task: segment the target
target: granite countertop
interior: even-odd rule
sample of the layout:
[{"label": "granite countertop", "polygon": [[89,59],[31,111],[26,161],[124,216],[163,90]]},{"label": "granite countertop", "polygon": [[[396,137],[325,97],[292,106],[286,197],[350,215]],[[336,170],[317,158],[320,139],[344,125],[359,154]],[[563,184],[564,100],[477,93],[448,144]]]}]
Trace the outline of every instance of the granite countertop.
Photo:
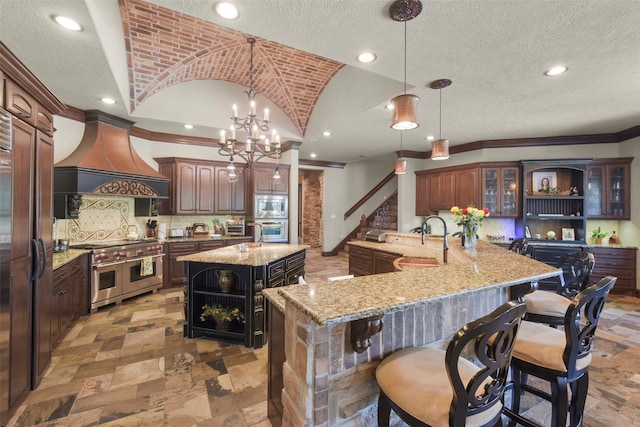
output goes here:
[{"label": "granite countertop", "polygon": [[457,239],[453,239],[449,247],[447,264],[442,263],[442,238],[427,237],[423,247],[420,243],[420,236],[407,233],[388,233],[387,239],[392,243],[381,243],[361,241],[347,242],[353,246],[367,247],[403,256],[437,258],[441,266],[426,268],[408,268],[403,271],[352,278],[336,282],[310,283],[306,285],[295,285],[262,291],[273,304],[283,304],[272,296],[274,292],[319,324],[335,324],[382,314],[456,293],[468,292],[487,287],[503,287],[529,282],[560,275],[561,270],[484,241],[479,241],[476,251],[466,252]]},{"label": "granite countertop", "polygon": [[70,249],[63,252],[53,253],[53,271],[65,265],[83,255],[92,252],[89,250],[74,249]]},{"label": "granite countertop", "polygon": [[253,243],[244,245],[248,250],[242,253],[238,245],[224,247],[178,257],[176,261],[183,261],[218,264],[224,264],[247,265],[256,266],[265,265],[299,251],[309,248],[309,245],[296,245],[276,243],[266,243],[261,246],[258,244]]},{"label": "granite countertop", "polygon": [[253,239],[253,236],[230,236],[226,235],[218,236],[210,236],[184,237],[168,237],[163,240],[163,243],[186,242],[192,242],[209,241],[222,240],[220,241],[229,240],[240,240]]}]

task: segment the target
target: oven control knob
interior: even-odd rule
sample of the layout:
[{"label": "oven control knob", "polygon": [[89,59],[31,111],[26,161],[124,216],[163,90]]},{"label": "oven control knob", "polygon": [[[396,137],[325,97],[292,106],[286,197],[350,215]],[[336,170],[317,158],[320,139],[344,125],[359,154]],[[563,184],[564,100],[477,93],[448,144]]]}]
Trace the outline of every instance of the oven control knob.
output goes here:
[{"label": "oven control knob", "polygon": [[140,249],[137,249],[136,251],[136,255],[140,255],[144,254],[144,250]]}]

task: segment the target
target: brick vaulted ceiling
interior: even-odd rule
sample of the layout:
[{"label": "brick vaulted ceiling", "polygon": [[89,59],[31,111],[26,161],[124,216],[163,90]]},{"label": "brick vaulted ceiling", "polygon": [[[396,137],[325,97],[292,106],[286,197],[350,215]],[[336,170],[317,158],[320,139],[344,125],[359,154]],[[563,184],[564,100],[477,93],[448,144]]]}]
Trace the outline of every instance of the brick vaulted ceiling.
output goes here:
[{"label": "brick vaulted ceiling", "polygon": [[[127,54],[131,110],[156,93],[177,84],[193,80],[221,80],[249,87],[250,49],[247,38],[253,36],[204,21],[161,7],[137,0],[119,0],[120,12],[123,24]],[[256,37],[254,48],[254,89],[279,107],[290,119],[300,134],[304,135],[315,104],[328,83],[344,64]]]}]

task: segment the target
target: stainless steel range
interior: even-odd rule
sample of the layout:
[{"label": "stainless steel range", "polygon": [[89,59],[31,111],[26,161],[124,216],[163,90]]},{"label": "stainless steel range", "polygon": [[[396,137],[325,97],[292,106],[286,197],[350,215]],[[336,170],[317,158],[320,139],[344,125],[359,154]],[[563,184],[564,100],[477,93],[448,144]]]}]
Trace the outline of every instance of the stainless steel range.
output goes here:
[{"label": "stainless steel range", "polygon": [[119,304],[125,299],[151,291],[156,291],[163,287],[163,245],[155,240],[146,240],[142,241],[115,241],[86,244],[72,245],[71,248],[91,250],[90,266],[91,312],[95,312],[99,307],[113,303]]}]

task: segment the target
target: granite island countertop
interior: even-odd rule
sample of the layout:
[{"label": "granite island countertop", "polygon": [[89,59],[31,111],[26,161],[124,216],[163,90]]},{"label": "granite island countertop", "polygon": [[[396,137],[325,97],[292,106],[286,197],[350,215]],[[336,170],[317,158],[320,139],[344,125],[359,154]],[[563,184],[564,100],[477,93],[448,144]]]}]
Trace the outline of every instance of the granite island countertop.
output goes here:
[{"label": "granite island countertop", "polygon": [[560,275],[562,270],[480,240],[475,251],[466,252],[457,239],[452,240],[449,246],[447,265],[443,263],[442,238],[427,236],[424,247],[420,243],[420,236],[407,233],[389,233],[387,239],[391,243],[381,243],[361,241],[352,241],[347,244],[380,250],[402,256],[436,258],[440,261],[440,266],[427,268],[410,268],[403,271],[358,277],[335,282],[311,283],[263,290],[264,295],[279,309],[283,309],[285,303],[291,303],[318,324],[327,325],[361,319],[397,310],[456,293],[472,292],[489,287],[506,287],[522,283],[526,283]]},{"label": "granite island countertop", "polygon": [[276,243],[266,243],[261,246],[254,243],[244,245],[247,251],[240,251],[239,245],[229,246],[177,257],[177,261],[197,262],[202,263],[244,265],[256,266],[265,265],[299,251],[308,249],[309,245],[296,245]]}]

